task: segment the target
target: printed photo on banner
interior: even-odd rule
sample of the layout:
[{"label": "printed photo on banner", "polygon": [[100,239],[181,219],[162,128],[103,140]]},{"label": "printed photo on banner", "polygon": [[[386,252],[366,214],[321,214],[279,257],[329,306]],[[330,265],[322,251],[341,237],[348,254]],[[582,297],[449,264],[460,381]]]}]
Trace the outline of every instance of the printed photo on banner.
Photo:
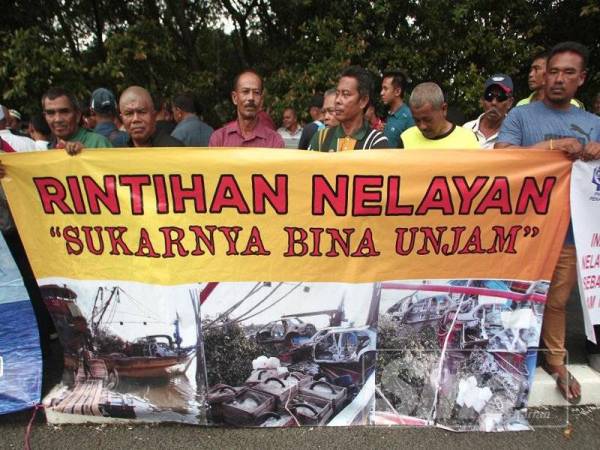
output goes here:
[{"label": "printed photo on banner", "polygon": [[16,264],[10,252],[4,237],[0,234],[0,414],[9,413],[29,408],[39,403],[41,394],[42,376],[42,354],[40,346],[37,322],[28,294]]}]

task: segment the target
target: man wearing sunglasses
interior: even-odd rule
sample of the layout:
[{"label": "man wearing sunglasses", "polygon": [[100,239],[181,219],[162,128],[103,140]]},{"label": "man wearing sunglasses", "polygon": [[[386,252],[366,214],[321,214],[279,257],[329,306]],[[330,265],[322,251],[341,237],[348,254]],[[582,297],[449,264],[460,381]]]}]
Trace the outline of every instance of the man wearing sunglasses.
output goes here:
[{"label": "man wearing sunglasses", "polygon": [[466,123],[462,126],[474,132],[481,147],[485,149],[492,149],[497,139],[500,128],[507,114],[513,103],[513,83],[511,78],[504,74],[498,74],[494,75],[486,80],[484,87],[484,91],[481,102],[484,112],[475,120]]}]

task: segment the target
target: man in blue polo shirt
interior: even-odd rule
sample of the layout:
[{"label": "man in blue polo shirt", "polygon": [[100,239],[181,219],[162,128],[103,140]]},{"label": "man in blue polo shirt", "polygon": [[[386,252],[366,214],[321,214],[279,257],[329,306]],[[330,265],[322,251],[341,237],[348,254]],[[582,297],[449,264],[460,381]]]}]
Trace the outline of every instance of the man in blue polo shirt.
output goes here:
[{"label": "man in blue polo shirt", "polygon": [[[573,42],[565,42],[555,46],[549,56],[545,75],[544,94],[542,100],[515,108],[509,113],[502,126],[494,148],[527,147],[564,151],[571,159],[593,160],[600,159],[600,118],[572,105],[571,102],[580,86],[585,82],[589,51],[583,45]],[[545,354],[545,370],[555,378],[558,387],[564,397],[571,403],[578,403],[581,397],[581,387],[568,371],[565,365],[565,343],[566,303],[577,280],[576,257],[572,227],[570,226],[552,278],[547,298],[542,327],[542,339],[549,351]],[[597,357],[591,356],[590,363],[594,368]]]},{"label": "man in blue polo shirt", "polygon": [[398,148],[400,140],[400,134],[415,124],[409,107],[404,103],[403,99],[407,84],[406,76],[402,72],[396,71],[384,72],[380,95],[383,103],[389,107],[388,117],[383,131],[388,140],[390,148]]}]

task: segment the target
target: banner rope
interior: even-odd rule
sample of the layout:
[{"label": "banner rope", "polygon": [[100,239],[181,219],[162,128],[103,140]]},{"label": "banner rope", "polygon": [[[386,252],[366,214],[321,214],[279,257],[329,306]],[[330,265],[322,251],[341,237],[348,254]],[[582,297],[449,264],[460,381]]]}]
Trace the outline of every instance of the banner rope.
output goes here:
[{"label": "banner rope", "polygon": [[31,433],[34,421],[38,410],[43,409],[44,407],[43,403],[39,403],[34,406],[32,415],[30,420],[26,429],[24,440],[24,450],[31,450],[30,441]]}]

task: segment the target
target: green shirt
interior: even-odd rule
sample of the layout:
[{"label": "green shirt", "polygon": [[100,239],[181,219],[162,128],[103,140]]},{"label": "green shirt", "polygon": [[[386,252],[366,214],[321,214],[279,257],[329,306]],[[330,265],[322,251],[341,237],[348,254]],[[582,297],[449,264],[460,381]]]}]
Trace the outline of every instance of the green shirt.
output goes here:
[{"label": "green shirt", "polygon": [[341,125],[331,128],[323,128],[313,135],[308,149],[323,152],[336,152],[350,150],[374,149],[389,148],[388,140],[382,132],[370,128],[366,121],[362,127],[350,136],[346,135]]},{"label": "green shirt", "polygon": [[[68,142],[79,142],[83,144],[84,148],[112,148],[113,146],[107,138],[102,135],[93,132],[81,127],[79,127],[77,131],[68,139]],[[56,148],[56,141],[51,142],[50,148]]]}]

